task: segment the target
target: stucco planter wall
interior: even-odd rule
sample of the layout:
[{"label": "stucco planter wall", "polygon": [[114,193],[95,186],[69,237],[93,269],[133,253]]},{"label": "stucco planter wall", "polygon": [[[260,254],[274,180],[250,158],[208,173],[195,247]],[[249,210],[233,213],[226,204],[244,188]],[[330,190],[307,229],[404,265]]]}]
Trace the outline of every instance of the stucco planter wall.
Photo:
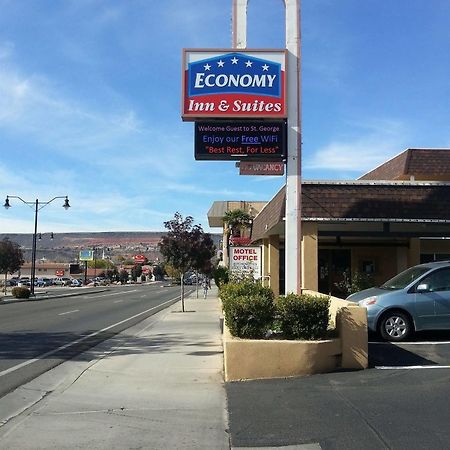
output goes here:
[{"label": "stucco planter wall", "polygon": [[225,325],[223,336],[225,381],[232,381],[250,379],[287,377],[330,372],[340,368],[353,369],[367,369],[368,361],[366,309],[355,306],[344,306],[343,302],[338,305],[333,312],[338,336],[334,339],[315,341],[272,340],[261,340],[241,339],[233,337]]}]

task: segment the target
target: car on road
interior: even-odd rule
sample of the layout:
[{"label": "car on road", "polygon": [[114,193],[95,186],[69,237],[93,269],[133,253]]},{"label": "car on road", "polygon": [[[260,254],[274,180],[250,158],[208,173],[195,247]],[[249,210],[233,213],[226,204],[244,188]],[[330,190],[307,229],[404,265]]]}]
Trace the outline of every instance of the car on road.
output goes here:
[{"label": "car on road", "polygon": [[417,331],[430,330],[450,330],[450,261],[442,261],[423,264],[411,267],[402,272],[386,282],[379,287],[375,287],[352,294],[346,299],[367,308],[367,317],[369,330],[380,334],[383,339],[396,342],[405,340]]}]

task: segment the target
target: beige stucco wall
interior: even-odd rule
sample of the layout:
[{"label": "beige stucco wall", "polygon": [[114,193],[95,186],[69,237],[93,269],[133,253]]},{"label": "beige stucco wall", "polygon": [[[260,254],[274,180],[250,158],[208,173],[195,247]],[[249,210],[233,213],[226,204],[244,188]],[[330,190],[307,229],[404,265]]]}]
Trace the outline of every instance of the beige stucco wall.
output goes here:
[{"label": "beige stucco wall", "polygon": [[305,289],[310,289],[316,291],[318,290],[318,227],[317,223],[305,222],[302,225],[302,287]]},{"label": "beige stucco wall", "polygon": [[225,325],[223,338],[225,381],[231,381],[249,379],[287,377],[329,372],[339,368],[350,369],[364,369],[368,367],[367,319],[366,310],[342,299],[333,298],[332,302],[338,335],[335,339],[317,341],[261,340],[240,339],[233,337]]},{"label": "beige stucco wall", "polygon": [[323,341],[296,341],[274,340],[252,340],[235,338],[231,336],[227,327],[225,327],[223,337],[225,381],[231,381],[253,379],[286,377],[329,372],[335,369],[340,358],[341,349],[340,340],[336,339]]}]

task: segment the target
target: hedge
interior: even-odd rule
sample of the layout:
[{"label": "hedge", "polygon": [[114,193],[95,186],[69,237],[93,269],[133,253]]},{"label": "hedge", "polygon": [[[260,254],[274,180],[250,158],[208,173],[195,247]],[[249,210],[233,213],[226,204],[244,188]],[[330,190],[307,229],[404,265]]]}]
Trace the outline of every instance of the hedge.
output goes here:
[{"label": "hedge", "polygon": [[323,296],[315,296],[303,294],[302,295],[288,294],[288,296],[280,296],[276,303],[276,314],[279,321],[281,331],[284,339],[294,339],[315,340],[324,338],[326,336],[329,322],[329,311],[330,301],[329,297]]},{"label": "hedge", "polygon": [[28,288],[24,287],[15,287],[12,289],[12,293],[13,297],[18,298],[29,298],[30,296],[30,291]]},{"label": "hedge", "polygon": [[249,280],[238,283],[230,283],[220,286],[220,292],[225,318],[225,322],[233,336],[242,338],[263,339],[273,322],[275,309],[273,292],[270,288],[264,287],[260,284]]},{"label": "hedge", "polygon": [[258,282],[249,279],[238,282],[231,282],[220,286],[219,292],[224,312],[225,322],[233,336],[241,338],[263,339],[269,330],[277,330],[281,333],[274,334],[281,339],[292,339],[315,340],[326,337],[328,330],[330,298],[325,296],[300,295],[290,294],[280,297],[274,302],[274,295],[271,289],[263,286]]}]

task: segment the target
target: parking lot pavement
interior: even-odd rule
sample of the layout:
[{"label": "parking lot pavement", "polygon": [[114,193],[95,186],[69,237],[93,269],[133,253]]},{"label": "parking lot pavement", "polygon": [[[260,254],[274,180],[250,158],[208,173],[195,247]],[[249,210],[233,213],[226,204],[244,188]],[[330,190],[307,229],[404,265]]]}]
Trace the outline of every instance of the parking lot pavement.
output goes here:
[{"label": "parking lot pavement", "polygon": [[369,366],[380,369],[385,368],[418,368],[427,367],[446,368],[450,367],[450,331],[443,332],[433,332],[419,333],[411,339],[402,343],[396,343],[386,342],[371,336],[369,342]]},{"label": "parking lot pavement", "polygon": [[382,449],[401,450],[447,449],[450,441],[450,409],[447,402],[450,397],[450,369],[434,370],[383,370],[369,369],[364,371],[334,373],[295,378],[226,383],[232,447],[265,447],[298,446],[306,444],[315,445],[324,450],[378,450]]}]

